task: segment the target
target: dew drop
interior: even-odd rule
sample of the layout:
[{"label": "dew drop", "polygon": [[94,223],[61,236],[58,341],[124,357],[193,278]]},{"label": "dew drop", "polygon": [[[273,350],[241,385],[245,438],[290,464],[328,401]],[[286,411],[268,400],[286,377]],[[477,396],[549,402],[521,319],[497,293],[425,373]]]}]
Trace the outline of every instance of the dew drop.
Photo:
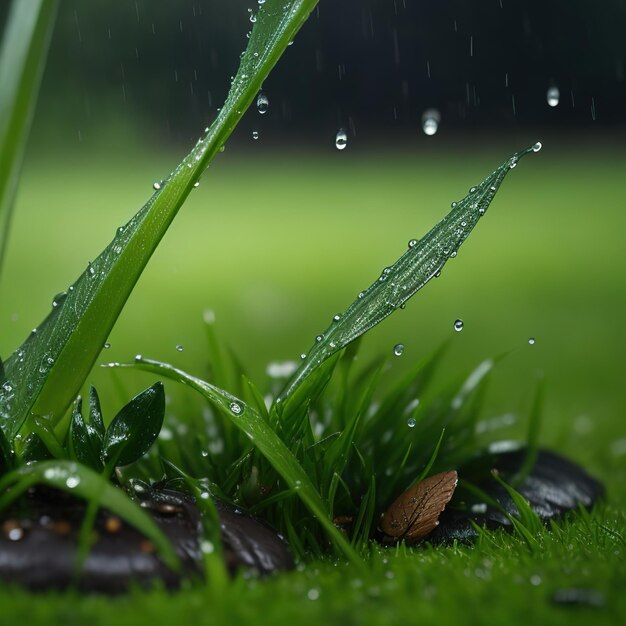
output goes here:
[{"label": "dew drop", "polygon": [[407,426],[410,428],[414,428],[416,424],[416,419],[414,418],[409,418],[407,421]]},{"label": "dew drop", "polygon": [[347,135],[344,129],[339,129],[336,134],[335,141],[335,145],[338,150],[344,150],[347,145],[347,139],[348,141]]},{"label": "dew drop", "polygon": [[362,299],[364,296],[364,292],[359,292],[357,297],[359,298],[357,299]]},{"label": "dew drop", "polygon": [[536,341],[534,337],[530,337],[528,340],[528,344],[532,346],[533,345],[535,345],[535,341]]},{"label": "dew drop", "polygon": [[539,152],[542,148],[542,143],[540,142],[536,142],[533,146],[532,150],[535,152]]},{"label": "dew drop", "polygon": [[451,203],[451,208],[455,208],[456,207],[458,203],[455,201]]},{"label": "dew drop", "polygon": [[431,136],[437,133],[439,125],[441,120],[441,116],[438,110],[433,108],[431,108],[424,111],[422,115],[422,130],[427,136]]},{"label": "dew drop", "polygon": [[70,489],[72,489],[78,486],[80,482],[80,478],[77,476],[71,476],[66,479],[66,486]]},{"label": "dew drop", "polygon": [[193,186],[193,188],[198,188],[200,186],[200,182],[198,181],[196,181]]},{"label": "dew drop", "polygon": [[472,186],[471,188],[470,186],[469,193],[471,194],[475,193],[477,191],[477,187],[476,186]]},{"label": "dew drop", "polygon": [[393,354],[398,357],[402,355],[404,350],[404,345],[400,343],[399,343],[394,346],[393,350]]},{"label": "dew drop", "polygon": [[516,167],[517,165],[517,161],[518,160],[514,159],[510,161],[509,168],[512,169]]},{"label": "dew drop", "polygon": [[55,295],[52,301],[52,308],[56,308],[62,304],[65,299],[67,295],[67,293],[66,292],[62,292],[56,295]]},{"label": "dew drop", "polygon": [[319,343],[320,342],[324,339],[324,336],[320,334],[316,336],[315,341]]},{"label": "dew drop", "polygon": [[300,359],[304,360],[306,357],[306,353],[301,353],[300,355]]},{"label": "dew drop", "polygon": [[160,190],[162,185],[162,183],[158,181],[155,181],[153,184],[153,189],[156,191]]},{"label": "dew drop", "polygon": [[104,350],[105,349],[109,349],[111,344],[107,342],[103,345]]},{"label": "dew drop", "polygon": [[333,316],[333,321],[336,322],[340,320],[341,318],[342,317],[338,314],[337,314]]},{"label": "dew drop", "polygon": [[182,345],[177,345],[176,347],[176,351],[181,352],[182,352],[184,348],[183,347]]},{"label": "dew drop", "polygon": [[262,92],[260,92],[257,97],[256,104],[258,112],[262,115],[266,113],[269,107],[269,100],[267,96]]},{"label": "dew drop", "polygon": [[552,86],[547,90],[546,97],[547,102],[550,107],[555,107],[559,104],[560,96],[560,92],[557,86]]},{"label": "dew drop", "polygon": [[415,247],[416,244],[417,246],[418,241],[415,239],[411,239],[408,243],[408,247],[411,248]]},{"label": "dew drop", "polygon": [[462,331],[464,327],[464,323],[463,320],[459,319],[456,319],[453,326],[456,332],[460,332]]},{"label": "dew drop", "polygon": [[231,402],[229,406],[230,410],[235,414],[238,415],[242,413],[242,407],[237,403],[235,402]]},{"label": "dew drop", "polygon": [[135,361],[141,361],[143,358],[142,354],[139,354],[135,355]]}]

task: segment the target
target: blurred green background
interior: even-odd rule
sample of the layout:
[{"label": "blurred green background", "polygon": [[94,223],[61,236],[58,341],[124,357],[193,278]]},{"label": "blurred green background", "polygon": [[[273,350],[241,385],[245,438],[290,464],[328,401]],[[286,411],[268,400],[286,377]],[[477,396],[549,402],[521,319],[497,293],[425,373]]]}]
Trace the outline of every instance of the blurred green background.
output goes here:
[{"label": "blurred green background", "polygon": [[[454,261],[409,304],[367,335],[364,354],[391,353],[394,343],[404,343],[405,353],[390,364],[398,372],[448,339],[452,342],[440,379],[442,384],[488,357],[509,352],[496,371],[484,415],[526,414],[538,374],[548,379],[543,441],[573,454],[602,474],[626,464],[626,299],[624,111],[617,106],[624,88],[617,72],[613,80],[591,84],[604,108],[591,116],[587,100],[578,110],[567,102],[548,110],[543,86],[518,117],[511,117],[510,92],[481,106],[475,99],[464,116],[443,87],[435,98],[406,98],[398,110],[410,111],[403,117],[363,115],[360,126],[350,122],[350,98],[321,103],[290,96],[289,73],[273,83],[267,117],[251,110],[223,153],[219,155],[187,202],[146,271],[113,332],[100,361],[129,360],[137,353],[169,361],[201,376],[207,371],[203,312],[214,310],[219,333],[260,381],[270,360],[298,359],[320,331],[405,250],[407,240],[423,235],[462,196],[510,154],[541,139],[544,150],[525,159],[508,177],[491,208]],[[62,8],[26,160],[5,268],[0,279],[0,355],[7,357],[49,310],[54,294],[65,289],[152,193],[152,182],[164,178],[190,147],[198,130],[209,122],[219,101],[195,107],[195,116],[163,107],[173,83],[160,82],[148,66],[136,62],[132,74],[118,66],[140,59],[150,37],[177,62],[178,71],[193,75],[195,61],[224,94],[236,59],[209,69],[201,52],[182,37],[180,41],[151,32],[149,11],[162,12],[163,24],[186,33],[172,15],[188,21],[191,10],[216,11],[216,2],[160,3],[158,10],[145,3],[122,2],[140,26],[102,21],[106,5],[65,2]],[[232,3],[227,10],[239,16],[227,26],[211,23],[208,38],[217,51],[230,34],[241,48],[248,17],[244,3]],[[437,97],[443,116],[440,132],[429,138],[420,129],[421,112]],[[138,391],[147,379],[124,372],[119,377],[128,394]],[[340,152],[334,148],[334,135],[342,121],[349,129],[348,148]],[[114,390],[111,371],[96,369],[91,380],[107,391]],[[302,36],[325,52],[324,30],[308,30]],[[109,416],[123,401],[115,392],[103,399]],[[114,33],[131,32],[119,43],[107,42],[112,23]],[[404,26],[401,44],[420,34]],[[154,109],[146,102],[132,94],[152,94]],[[466,323],[461,334],[452,329],[457,317]],[[317,107],[327,108],[326,115],[306,115]],[[291,72],[299,57],[284,60]],[[333,7],[321,2],[322,12],[330,14]],[[393,97],[380,110],[393,110]],[[89,58],[101,59],[90,71]],[[337,54],[337,39],[327,48]],[[457,89],[465,100],[466,84]],[[177,45],[190,46],[183,55]]]}]

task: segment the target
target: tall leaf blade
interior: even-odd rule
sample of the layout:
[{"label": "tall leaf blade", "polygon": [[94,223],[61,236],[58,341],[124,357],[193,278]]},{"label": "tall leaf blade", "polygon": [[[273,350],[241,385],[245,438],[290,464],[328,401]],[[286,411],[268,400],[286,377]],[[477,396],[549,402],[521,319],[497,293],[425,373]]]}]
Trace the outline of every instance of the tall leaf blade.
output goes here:
[{"label": "tall leaf blade", "polygon": [[329,357],[366,332],[400,307],[430,280],[439,275],[448,259],[452,258],[486,211],[507,174],[525,154],[539,151],[542,145],[538,143],[533,146],[518,152],[503,163],[461,200],[452,204],[452,210],[420,240],[411,240],[408,250],[391,266],[384,269],[378,279],[352,303],[344,314],[335,318],[328,329],[319,336],[302,363],[279,397],[281,402],[293,394],[314,369]]},{"label": "tall leaf blade", "polygon": [[8,238],[13,205],[15,198],[26,144],[32,120],[58,6],[58,0],[32,0],[28,2],[13,0],[10,10],[0,52],[0,267],[1,271]]},{"label": "tall leaf blade", "polygon": [[60,299],[40,326],[6,362],[6,373],[12,390],[9,398],[0,388],[0,423],[8,437],[14,437],[30,413],[48,417],[54,424],[61,418],[80,389],[141,273],[184,201],[211,160],[223,145],[256,95],[269,72],[304,22],[318,0],[267,0],[260,8],[249,42],[225,104],[215,121],[190,152],[126,226],[119,228],[114,239]]}]

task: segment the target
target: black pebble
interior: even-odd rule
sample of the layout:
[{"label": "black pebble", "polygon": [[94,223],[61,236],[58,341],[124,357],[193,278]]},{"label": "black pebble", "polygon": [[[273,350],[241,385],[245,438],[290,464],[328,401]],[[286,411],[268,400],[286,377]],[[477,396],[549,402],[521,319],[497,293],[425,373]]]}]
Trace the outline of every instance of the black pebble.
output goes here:
[{"label": "black pebble", "polygon": [[[604,486],[573,462],[551,451],[539,450],[534,467],[522,482],[515,487],[528,501],[533,511],[546,523],[582,506],[589,510],[605,493]],[[491,529],[512,527],[509,519],[497,508],[490,506],[481,511],[471,510],[472,504],[482,506],[478,499],[466,499],[462,508],[455,506],[456,494],[451,504],[441,515],[438,526],[426,539],[433,544],[450,543],[455,540],[465,543],[472,542],[478,534],[471,522]],[[517,514],[517,508],[504,488],[490,476],[490,469],[497,469],[505,481],[512,478],[522,468],[526,455],[526,448],[521,448],[511,451],[486,455],[469,463],[459,470],[459,479],[468,478],[499,503],[506,512],[513,515]]]}]

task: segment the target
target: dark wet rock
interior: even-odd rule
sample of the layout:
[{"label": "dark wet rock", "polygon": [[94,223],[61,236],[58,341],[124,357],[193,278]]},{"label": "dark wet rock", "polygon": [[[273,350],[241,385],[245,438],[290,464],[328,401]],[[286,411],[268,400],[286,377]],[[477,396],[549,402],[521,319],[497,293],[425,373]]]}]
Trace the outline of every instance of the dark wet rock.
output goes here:
[{"label": "dark wet rock", "polygon": [[[533,468],[522,482],[514,487],[528,500],[533,511],[546,523],[580,507],[591,508],[605,493],[603,485],[588,474],[577,464],[551,451],[540,450]],[[438,526],[426,539],[432,543],[450,543],[455,540],[466,543],[473,541],[478,534],[471,522],[490,529],[511,527],[510,521],[502,511],[495,507],[484,503],[475,497],[466,497],[463,502],[452,502],[440,517]],[[517,508],[507,492],[488,472],[495,468],[506,481],[512,479],[522,468],[526,455],[526,448],[519,449],[486,455],[469,463],[459,470],[459,478],[472,481],[486,494],[497,501],[506,512],[512,515],[517,514]]]},{"label": "dark wet rock", "polygon": [[[168,489],[156,490],[150,489],[141,494],[140,503],[170,540],[182,564],[182,572],[178,575],[162,563],[153,544],[136,529],[103,509],[99,511],[94,527],[93,544],[76,583],[81,590],[114,593],[126,591],[132,584],[147,586],[158,582],[169,588],[179,587],[182,579],[202,576],[202,555],[200,549],[200,513],[191,499],[183,493]],[[4,512],[0,521],[0,580],[19,584],[35,590],[66,588],[72,584],[78,537],[86,506],[84,502],[59,491],[46,488],[33,489],[15,506]],[[258,520],[223,503],[218,503],[226,562],[231,573],[243,566],[262,574],[293,567],[293,560],[283,540],[270,528]]]}]

